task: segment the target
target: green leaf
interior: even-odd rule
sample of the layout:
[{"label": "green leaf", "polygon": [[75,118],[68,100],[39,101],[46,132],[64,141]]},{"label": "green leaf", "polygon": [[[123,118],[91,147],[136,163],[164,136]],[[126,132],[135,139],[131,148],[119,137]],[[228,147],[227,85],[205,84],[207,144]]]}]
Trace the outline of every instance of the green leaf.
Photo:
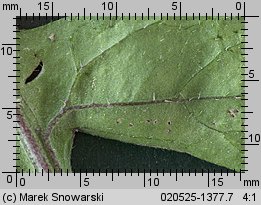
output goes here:
[{"label": "green leaf", "polygon": [[[209,19],[205,20],[171,20],[156,18],[156,20],[111,20],[107,18],[103,20],[60,20],[35,29],[21,31],[19,34],[21,55],[19,67],[21,71],[20,97],[21,105],[20,114],[23,137],[28,146],[27,153],[33,156],[35,167],[47,169],[71,169],[70,158],[74,134],[77,130],[94,135],[135,144],[185,152],[204,160],[232,169],[238,170],[243,169],[241,155],[241,126],[242,122],[240,113],[242,102],[240,98],[241,92],[241,50],[240,46],[242,30],[240,20]],[[40,73],[35,77],[36,71],[41,69]]]}]

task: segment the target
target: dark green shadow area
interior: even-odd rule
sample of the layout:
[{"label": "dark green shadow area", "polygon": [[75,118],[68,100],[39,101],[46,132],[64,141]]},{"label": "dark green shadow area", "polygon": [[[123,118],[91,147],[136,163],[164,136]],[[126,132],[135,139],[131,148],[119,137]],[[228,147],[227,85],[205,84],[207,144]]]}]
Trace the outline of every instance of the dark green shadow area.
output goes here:
[{"label": "dark green shadow area", "polygon": [[226,168],[201,160],[188,154],[156,148],[142,146],[125,143],[114,140],[107,139],[82,133],[76,133],[73,147],[71,160],[72,168],[76,172],[84,171],[86,170],[92,172],[94,169],[95,173],[99,171],[104,172],[112,172],[110,171],[117,172],[119,169],[119,172],[134,172],[140,171],[153,172],[163,172],[169,172],[170,168],[174,173],[177,169],[178,172],[189,172],[195,172],[195,168],[199,172],[215,172],[222,172],[233,172]]}]

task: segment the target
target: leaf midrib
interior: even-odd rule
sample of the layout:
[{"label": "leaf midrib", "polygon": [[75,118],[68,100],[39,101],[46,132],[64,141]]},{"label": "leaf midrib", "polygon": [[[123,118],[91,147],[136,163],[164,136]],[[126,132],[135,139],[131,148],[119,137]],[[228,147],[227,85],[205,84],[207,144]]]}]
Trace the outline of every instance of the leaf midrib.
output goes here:
[{"label": "leaf midrib", "polygon": [[87,109],[100,108],[107,108],[124,107],[139,106],[146,105],[165,104],[169,104],[176,103],[174,104],[181,103],[189,103],[194,101],[209,100],[216,100],[229,99],[240,100],[242,96],[238,95],[234,95],[236,96],[211,96],[203,97],[205,96],[200,97],[188,98],[176,98],[170,99],[172,98],[164,99],[160,99],[148,101],[143,101],[123,102],[118,102],[103,104],[92,103],[90,104],[82,104],[65,107],[57,114],[55,116],[48,124],[44,137],[45,139],[49,139],[52,130],[59,120],[61,118],[67,113],[71,111]]}]

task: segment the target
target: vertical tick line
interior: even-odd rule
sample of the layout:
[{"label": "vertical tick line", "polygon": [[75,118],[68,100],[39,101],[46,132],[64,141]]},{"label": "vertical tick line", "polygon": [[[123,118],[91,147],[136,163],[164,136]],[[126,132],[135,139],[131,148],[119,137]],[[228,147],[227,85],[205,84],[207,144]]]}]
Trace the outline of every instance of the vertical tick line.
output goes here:
[{"label": "vertical tick line", "polygon": [[180,19],[181,21],[182,17],[181,15],[182,15],[181,2],[179,2],[179,5],[180,9],[179,7],[180,15]]},{"label": "vertical tick line", "polygon": [[214,12],[212,7],[212,9],[212,21],[213,19],[213,14]]},{"label": "vertical tick line", "polygon": [[53,21],[54,8],[54,4],[55,3],[51,2],[51,10],[52,14],[51,12],[52,18]]},{"label": "vertical tick line", "polygon": [[245,5],[245,1],[243,4],[243,18],[245,21],[246,12]]},{"label": "vertical tick line", "polygon": [[18,184],[17,181],[18,176],[17,175],[18,172],[16,168],[16,173],[15,171],[16,176],[15,177],[16,181],[15,185],[16,183],[16,188]]},{"label": "vertical tick line", "polygon": [[143,183],[144,187],[146,187],[146,183],[145,185],[146,180],[145,173],[145,169],[143,175],[144,173],[144,180],[143,178],[144,184]]},{"label": "vertical tick line", "polygon": [[80,184],[80,188],[82,186],[81,179],[82,181],[81,176],[81,172],[80,170],[79,178],[80,182],[79,180]]},{"label": "vertical tick line", "polygon": [[116,3],[116,7],[115,11],[116,19],[117,20],[118,11],[117,8],[117,1]]},{"label": "vertical tick line", "polygon": [[148,9],[148,21],[149,19],[149,7]]},{"label": "vertical tick line", "polygon": [[209,168],[208,171],[207,175],[208,177],[207,176],[208,180],[207,178],[208,182],[208,188],[210,186],[209,179],[210,181],[209,176]]},{"label": "vertical tick line", "polygon": [[[85,21],[86,12],[84,7],[84,19]],[[59,14],[59,13],[58,12],[58,14]]]}]

